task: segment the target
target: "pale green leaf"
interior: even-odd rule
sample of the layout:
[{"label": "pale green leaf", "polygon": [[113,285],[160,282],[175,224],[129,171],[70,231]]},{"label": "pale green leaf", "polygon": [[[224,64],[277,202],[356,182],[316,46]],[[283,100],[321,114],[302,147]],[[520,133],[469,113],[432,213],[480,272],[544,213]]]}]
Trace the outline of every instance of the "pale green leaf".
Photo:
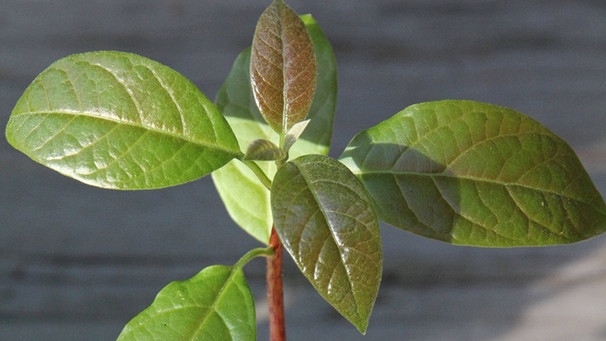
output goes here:
[{"label": "pale green leaf", "polygon": [[358,179],[345,167],[337,161],[321,155],[306,155],[287,163],[277,172],[273,183],[271,199],[275,228],[285,248],[291,255],[301,271],[324,298],[363,333],[365,332],[380,284],[382,269],[382,251],[379,224],[373,208],[371,199]]},{"label": "pale green leaf", "polygon": [[131,320],[125,327],[118,338],[119,341],[151,340],[174,341],[197,340],[204,341],[215,340],[219,341],[230,340],[256,340],[256,325],[254,300],[240,267],[212,266],[203,270],[195,276],[185,281],[173,282],[161,290],[151,305]]},{"label": "pale green leaf", "polygon": [[[238,160],[233,160],[219,170],[212,173],[212,178],[218,192],[230,216],[241,228],[264,244],[268,244],[272,224],[269,192],[252,171],[245,164]],[[267,125],[256,107],[252,93],[249,74],[250,56],[250,49],[246,49],[236,59],[230,73],[218,93],[216,101],[218,107],[223,113],[237,136],[241,149],[246,149],[255,139],[265,139],[279,144],[279,139],[276,133]],[[258,165],[268,176],[273,177],[275,170],[274,162],[263,162]]]},{"label": "pale green leaf", "polygon": [[241,153],[234,135],[227,122],[214,105],[190,82],[174,70],[141,56],[120,52],[103,51],[73,55],[57,61],[39,75],[26,90],[14,108],[6,130],[7,139],[15,147],[37,161],[61,173],[91,185],[115,189],[150,189],[176,185],[197,179],[220,167]]},{"label": "pale green leaf", "polygon": [[283,148],[287,153],[297,140],[298,140],[305,130],[309,124],[310,120],[308,119],[297,123],[292,126],[285,135],[284,140],[284,144]]},{"label": "pale green leaf", "polygon": [[469,101],[440,101],[413,105],[389,119],[359,134],[350,142],[341,159],[362,181],[373,197],[379,217],[391,225],[428,237],[456,244],[497,247],[504,246],[523,246],[571,243],[592,237],[606,231],[606,205],[572,149],[561,139],[536,121],[515,111],[493,105]]},{"label": "pale green leaf", "polygon": [[[317,89],[309,115],[310,122],[301,136],[288,152],[292,158],[308,154],[328,154],[331,139],[334,115],[336,106],[337,85],[336,62],[332,47],[310,14],[301,17],[306,24],[314,45],[319,71]],[[231,218],[247,232],[263,243],[268,243],[272,225],[269,192],[245,164],[236,159],[211,175]],[[242,151],[255,139],[265,139],[279,144],[279,136],[267,124],[257,109],[251,88],[249,71],[250,61],[250,49],[246,49],[237,58],[230,73],[218,93],[216,101],[217,105],[224,114],[238,138]],[[258,165],[272,179],[276,169],[272,162],[263,162]],[[244,196],[248,200],[241,200]]]},{"label": "pale green leaf", "polygon": [[[220,169],[212,173],[212,177],[217,190],[231,218],[244,230],[265,245],[269,242],[269,238],[272,226],[272,217],[270,203],[270,195],[269,191],[259,180],[255,174],[242,161],[232,161]],[[260,168],[265,169],[268,174],[267,168],[271,167],[275,168],[273,162],[265,162],[260,164]]]}]

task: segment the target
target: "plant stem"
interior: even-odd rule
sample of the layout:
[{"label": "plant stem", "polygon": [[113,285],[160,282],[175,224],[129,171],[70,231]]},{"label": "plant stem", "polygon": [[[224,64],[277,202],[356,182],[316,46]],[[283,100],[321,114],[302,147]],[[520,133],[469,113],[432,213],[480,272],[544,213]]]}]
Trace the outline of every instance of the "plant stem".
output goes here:
[{"label": "plant stem", "polygon": [[269,311],[269,319],[270,341],[286,341],[284,310],[283,281],[282,280],[282,265],[283,247],[274,227],[272,229],[269,245],[275,251],[272,256],[267,257],[267,291]]},{"label": "plant stem", "polygon": [[250,168],[255,174],[263,185],[269,190],[271,190],[272,183],[265,173],[259,166],[256,162],[248,160],[242,160],[242,162]]},{"label": "plant stem", "polygon": [[274,254],[274,250],[271,246],[266,248],[256,248],[248,252],[242,257],[240,259],[234,266],[234,268],[242,268],[255,257],[263,256],[268,257],[272,256]]}]

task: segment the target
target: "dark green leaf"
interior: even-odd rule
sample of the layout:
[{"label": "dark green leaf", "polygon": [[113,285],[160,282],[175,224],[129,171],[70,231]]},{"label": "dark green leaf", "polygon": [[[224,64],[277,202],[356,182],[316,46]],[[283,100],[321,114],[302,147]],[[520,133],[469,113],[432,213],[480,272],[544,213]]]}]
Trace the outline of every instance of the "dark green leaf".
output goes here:
[{"label": "dark green leaf", "polygon": [[[333,122],[336,105],[337,86],[336,63],[334,54],[331,46],[319,27],[310,15],[306,15],[301,18],[306,24],[316,51],[319,72],[317,89],[309,116],[311,120],[300,139],[290,148],[289,153],[291,157],[309,154],[328,154],[331,139]],[[272,225],[269,192],[246,166],[238,160],[234,160],[212,174],[215,185],[232,219],[246,231],[263,243],[268,243]],[[237,58],[228,77],[218,93],[216,103],[227,119],[237,136],[242,150],[246,149],[253,140],[262,138],[279,144],[279,136],[267,124],[257,109],[251,89],[249,69],[250,63],[250,49],[246,49]],[[275,172],[275,164],[266,162],[259,165],[271,178]],[[243,202],[242,197],[250,198]]]},{"label": "dark green leaf", "polygon": [[411,106],[393,117],[359,134],[350,143],[340,159],[362,180],[374,200],[380,218],[393,225],[424,236],[453,243],[480,246],[517,246],[571,243],[592,237],[606,231],[606,205],[572,149],[561,139],[537,122],[513,110],[487,104],[469,101],[438,101]]},{"label": "dark green leaf", "polygon": [[257,24],[253,39],[250,70],[253,93],[261,113],[270,126],[280,134],[284,133],[294,124],[305,119],[312,103],[316,86],[316,79],[317,67],[314,48],[310,36],[304,23],[294,11],[281,0],[274,0],[261,16]]},{"label": "dark green leaf", "polygon": [[147,189],[171,186],[197,179],[220,167],[241,153],[232,130],[214,105],[189,81],[172,69],[140,56],[119,52],[102,51],[69,56],[56,62],[38,76],[26,90],[13,111],[6,132],[9,142],[33,159],[63,174],[95,186],[117,189]]},{"label": "dark green leaf", "polygon": [[340,163],[327,157],[318,155],[303,156],[285,164],[277,173],[273,182],[271,202],[276,230],[286,249],[291,255],[302,272],[324,298],[364,334],[380,284],[382,269],[382,253],[379,226],[370,198],[360,182],[349,170]]},{"label": "dark green leaf", "polygon": [[213,266],[205,269],[195,276],[185,281],[171,283],[159,292],[152,305],[135,317],[127,324],[118,338],[118,341],[137,340],[198,340],[202,341],[213,340],[221,341],[226,340],[256,340],[256,326],[254,300],[243,274],[241,268],[222,266]]}]

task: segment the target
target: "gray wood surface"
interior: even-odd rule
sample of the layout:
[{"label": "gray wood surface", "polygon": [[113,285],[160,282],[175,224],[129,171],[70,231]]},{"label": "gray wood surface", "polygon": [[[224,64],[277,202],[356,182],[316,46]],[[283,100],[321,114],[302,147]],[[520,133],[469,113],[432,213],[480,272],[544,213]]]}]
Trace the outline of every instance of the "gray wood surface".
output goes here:
[{"label": "gray wood surface", "polygon": [[[606,186],[606,1],[438,0],[363,0],[290,1],[291,5],[300,13],[312,12],[333,44],[339,61],[340,98],[332,153],[337,156],[352,136],[416,102],[448,98],[475,99],[515,108],[536,118],[562,136],[575,148],[603,194]],[[0,340],[114,340],[125,322],[149,304],[157,292],[170,281],[187,278],[209,264],[231,264],[256,243],[231,223],[216,195],[210,178],[176,188],[144,192],[115,192],[91,188],[58,175],[11,149],[2,137],[0,141]],[[532,249],[478,249],[453,246],[420,238],[384,225],[385,276],[366,338],[329,308],[289,263],[286,270],[288,334],[292,340],[606,340],[606,241],[604,237],[569,246]],[[184,0],[3,0],[0,4],[0,121],[3,127],[17,98],[35,76],[55,60],[75,52],[106,49],[126,50],[155,59],[184,73],[212,99],[239,51],[249,45],[257,17],[269,1],[237,0],[188,1]],[[259,340],[267,339],[264,310],[263,261],[254,261],[245,269],[258,302]]]}]

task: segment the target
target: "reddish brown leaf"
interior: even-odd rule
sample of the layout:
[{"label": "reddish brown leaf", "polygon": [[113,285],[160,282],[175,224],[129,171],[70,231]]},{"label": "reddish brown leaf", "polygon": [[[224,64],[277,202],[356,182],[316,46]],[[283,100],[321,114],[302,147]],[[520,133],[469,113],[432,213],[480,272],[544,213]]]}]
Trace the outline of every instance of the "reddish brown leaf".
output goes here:
[{"label": "reddish brown leaf", "polygon": [[252,45],[251,64],[251,80],[254,97],[262,115],[271,127],[279,133],[284,133],[296,123],[305,119],[311,105],[315,91],[317,67],[313,44],[304,23],[294,11],[281,0],[275,0],[263,13],[258,21]]}]

